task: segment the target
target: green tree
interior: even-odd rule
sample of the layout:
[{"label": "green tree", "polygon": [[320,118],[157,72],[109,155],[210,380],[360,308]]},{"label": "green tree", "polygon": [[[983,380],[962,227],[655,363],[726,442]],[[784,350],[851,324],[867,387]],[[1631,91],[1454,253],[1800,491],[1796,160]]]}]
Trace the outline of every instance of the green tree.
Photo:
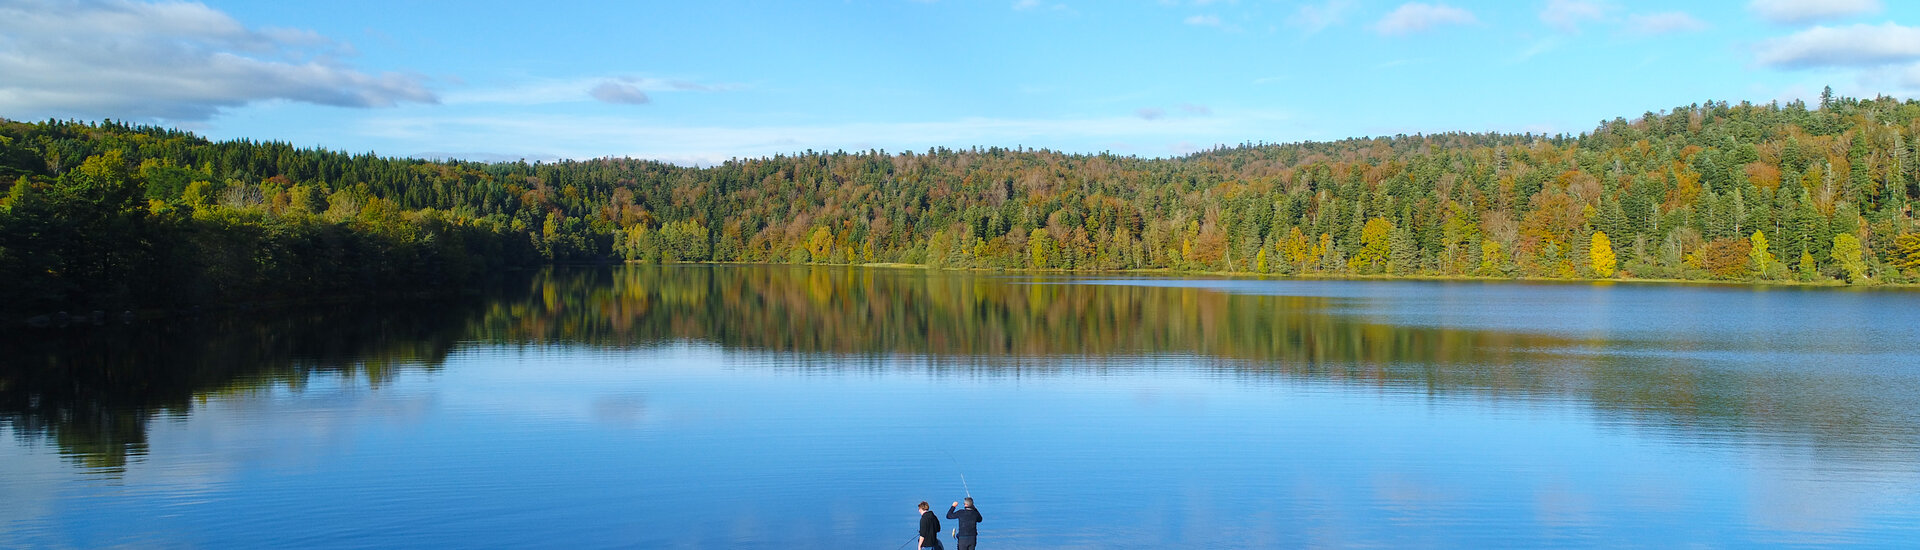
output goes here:
[{"label": "green tree", "polygon": [[1419,246],[1412,231],[1404,227],[1398,227],[1391,232],[1389,262],[1389,271],[1394,274],[1404,274],[1417,272],[1420,267]]},{"label": "green tree", "polygon": [[1393,224],[1384,218],[1374,217],[1366,221],[1360,232],[1361,245],[1349,262],[1350,267],[1363,273],[1378,273],[1388,262],[1391,249],[1391,234],[1394,229]]},{"label": "green tree", "polygon": [[1858,284],[1866,282],[1866,266],[1864,262],[1862,246],[1858,238],[1851,234],[1843,233],[1834,236],[1831,256],[1848,277],[1849,283]]},{"label": "green tree", "polygon": [[1505,275],[1506,254],[1500,242],[1490,239],[1482,240],[1480,262],[1475,274],[1482,276],[1498,276]]},{"label": "green tree", "polygon": [[829,261],[833,246],[834,238],[832,230],[824,226],[816,226],[809,235],[805,244],[806,250],[809,254],[812,262],[821,263]]},{"label": "green tree", "polygon": [[1048,257],[1052,247],[1051,238],[1044,229],[1036,228],[1031,231],[1028,240],[1031,267],[1037,269],[1049,269]]}]

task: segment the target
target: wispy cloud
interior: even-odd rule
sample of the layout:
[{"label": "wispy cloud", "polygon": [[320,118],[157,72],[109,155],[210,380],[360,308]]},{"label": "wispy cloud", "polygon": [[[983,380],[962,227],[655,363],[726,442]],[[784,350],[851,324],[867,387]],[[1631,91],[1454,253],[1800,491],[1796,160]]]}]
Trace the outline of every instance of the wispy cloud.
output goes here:
[{"label": "wispy cloud", "polygon": [[1414,2],[1403,4],[1372,25],[1375,31],[1384,35],[1403,35],[1423,32],[1440,26],[1474,24],[1479,20],[1471,13],[1463,9],[1444,4],[1430,4]]},{"label": "wispy cloud", "polygon": [[1046,10],[1058,12],[1067,12],[1072,10],[1064,3],[1049,3],[1042,0],[1017,0],[1012,5],[1012,9],[1016,11],[1031,11]]},{"label": "wispy cloud", "polygon": [[1521,63],[1557,48],[1561,43],[1559,37],[1551,37],[1534,42],[1511,59],[1511,63]]},{"label": "wispy cloud", "polygon": [[612,103],[638,104],[647,102],[653,93],[734,91],[744,87],[736,84],[704,83],[687,79],[670,79],[630,76],[599,76],[567,79],[533,79],[506,86],[449,91],[443,95],[447,104],[489,104],[533,105],[580,102],[596,100]]},{"label": "wispy cloud", "polygon": [[1144,107],[1135,110],[1135,116],[1144,120],[1158,120],[1165,117],[1166,113],[1165,110],[1157,107]]},{"label": "wispy cloud", "polygon": [[1609,2],[1590,0],[1551,0],[1539,15],[1539,19],[1548,26],[1565,32],[1578,32],[1581,24],[1588,22],[1605,20],[1610,12],[1617,8]]},{"label": "wispy cloud", "polygon": [[1648,14],[1634,14],[1627,17],[1625,29],[1632,34],[1650,35],[1697,31],[1706,29],[1708,25],[1686,13],[1676,11]]},{"label": "wispy cloud", "polygon": [[712,164],[732,158],[756,157],[807,149],[831,150],[871,144],[895,150],[942,146],[1025,144],[1029,146],[1057,147],[1074,143],[1163,143],[1178,140],[1212,143],[1236,141],[1270,133],[1292,119],[1287,113],[1268,111],[1237,111],[1224,116],[1168,116],[1163,109],[1159,118],[1151,120],[1136,116],[1048,119],[967,118],[953,120],[918,122],[873,122],[820,125],[702,126],[673,126],[629,116],[451,116],[385,117],[363,121],[359,131],[374,136],[411,142],[433,143],[439,151],[548,151],[560,157],[577,159],[616,156],[657,159],[684,164]]},{"label": "wispy cloud", "polygon": [[1354,0],[1330,0],[1323,4],[1307,4],[1299,6],[1287,20],[1287,24],[1291,27],[1299,29],[1306,35],[1315,34],[1330,26],[1343,22],[1354,6]]},{"label": "wispy cloud", "polygon": [[1882,8],[1880,0],[1754,0],[1748,4],[1748,10],[1763,19],[1779,24],[1800,24],[1844,18],[1881,12]]},{"label": "wispy cloud", "polygon": [[247,27],[225,13],[197,3],[89,2],[66,0],[22,0],[0,3],[0,95],[0,111],[14,117],[69,116],[162,119],[176,121],[206,120],[221,111],[263,101],[280,100],[353,108],[389,107],[403,102],[436,103],[438,98],[421,75],[401,73],[367,73],[341,61],[356,54],[352,46],[306,30]]},{"label": "wispy cloud", "polygon": [[1200,26],[1222,27],[1222,20],[1216,15],[1194,15],[1185,18],[1183,22],[1188,25]]},{"label": "wispy cloud", "polygon": [[1822,67],[1868,67],[1920,61],[1920,28],[1909,27],[1889,22],[1878,25],[1858,24],[1842,27],[1818,26],[1795,33],[1786,37],[1762,42],[1757,51],[1756,60],[1763,65],[1791,69]]}]

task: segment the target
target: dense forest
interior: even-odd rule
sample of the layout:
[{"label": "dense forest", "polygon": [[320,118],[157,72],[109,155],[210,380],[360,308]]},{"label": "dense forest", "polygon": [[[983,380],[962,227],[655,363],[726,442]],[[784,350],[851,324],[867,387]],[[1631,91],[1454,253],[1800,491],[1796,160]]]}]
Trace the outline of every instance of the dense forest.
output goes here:
[{"label": "dense forest", "polygon": [[1910,207],[1920,175],[1920,102],[1824,96],[1819,105],[1709,102],[1608,121],[1582,135],[1456,133],[1224,147],[1170,159],[996,148],[801,153],[690,168],[624,157],[549,163],[484,163],[382,157],[243,140],[212,142],[178,130],[120,123],[0,121],[0,180],[13,182],[0,208],[0,308],[19,313],[65,308],[165,307],[209,301],[446,288],[505,267],[577,261],[830,263],[913,263],[932,267],[1083,270],[1162,269],[1317,276],[1386,275],[1897,283],[1920,281],[1920,236]]}]

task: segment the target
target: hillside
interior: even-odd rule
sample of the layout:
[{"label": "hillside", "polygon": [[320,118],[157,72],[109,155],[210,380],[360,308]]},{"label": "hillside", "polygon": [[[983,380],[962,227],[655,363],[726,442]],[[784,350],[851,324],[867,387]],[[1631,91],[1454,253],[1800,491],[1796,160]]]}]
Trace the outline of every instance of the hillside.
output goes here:
[{"label": "hillside", "polygon": [[910,263],[959,268],[1154,269],[1332,275],[1350,274],[1896,283],[1915,282],[1920,246],[1912,213],[1920,101],[1832,98],[1817,106],[1711,102],[1609,121],[1578,137],[1460,133],[1221,148],[1170,160],[992,148],[917,152],[810,152],[693,168],[629,159],[525,163],[440,162],[300,148],[274,142],[212,142],[181,131],[111,122],[0,122],[0,181],[14,182],[0,209],[0,276],[10,282],[0,300],[12,312],[75,308],[169,307],[190,303],[448,287],[501,267],[572,261]]}]

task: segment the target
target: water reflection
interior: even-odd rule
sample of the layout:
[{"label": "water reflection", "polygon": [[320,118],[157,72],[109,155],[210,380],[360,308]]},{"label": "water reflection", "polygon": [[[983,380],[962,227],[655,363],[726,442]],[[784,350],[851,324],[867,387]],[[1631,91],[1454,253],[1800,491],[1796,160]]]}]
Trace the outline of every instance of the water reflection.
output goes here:
[{"label": "water reflection", "polygon": [[[551,269],[515,279],[471,302],[342,308],[218,318],[106,332],[33,333],[11,342],[0,370],[0,419],[21,439],[50,442],[79,466],[112,473],[146,452],[146,430],[155,417],[189,414],[199,399],[278,386],[297,389],[317,373],[350,377],[377,386],[403,368],[436,369],[452,351],[471,346],[583,346],[625,348],[688,340],[785,357],[790,363],[825,357],[824,368],[872,368],[915,357],[936,368],[986,373],[1079,368],[1149,368],[1150,357],[1198,358],[1225,376],[1319,382],[1380,391],[1482,400],[1545,399],[1586,404],[1619,421],[1683,432],[1695,440],[1751,436],[1792,439],[1881,460],[1913,461],[1920,432],[1917,377],[1909,363],[1821,371],[1818,365],[1763,369],[1764,356],[1746,361],[1639,353],[1662,343],[1643,333],[1614,338],[1573,330],[1490,328],[1482,324],[1405,322],[1379,312],[1378,301],[1361,294],[1284,295],[1165,284],[1077,284],[1073,279],[878,269],[807,267],[640,266],[605,269]],[[630,420],[642,414],[639,402],[595,403],[594,414]]]},{"label": "water reflection", "polygon": [[[857,268],[654,266],[604,270],[543,271],[528,282],[526,291],[488,303],[473,336],[500,343],[567,343],[620,347],[689,340],[760,351],[830,356],[838,368],[912,355],[940,365],[980,370],[1126,366],[1143,356],[1172,355],[1200,357],[1233,376],[1277,376],[1445,396],[1572,400],[1611,412],[1608,416],[1671,430],[1791,437],[1909,460],[1920,447],[1920,390],[1920,374],[1897,340],[1852,348],[1853,358],[1825,349],[1814,364],[1777,364],[1777,347],[1818,346],[1825,326],[1796,327],[1799,316],[1779,320],[1801,334],[1741,334],[1720,326],[1754,322],[1737,298],[1750,292],[1680,287],[1603,288],[1604,296],[1633,304],[1617,324],[1645,323],[1662,329],[1594,333],[1583,311],[1552,299],[1551,289],[1497,284],[1455,289],[1416,285],[1397,289],[1386,300],[1352,292],[1351,286],[1388,283],[1335,283],[1305,287],[1316,296],[1263,294],[1274,282],[1079,281],[1075,279]],[[1404,322],[1501,298],[1515,302],[1483,322]],[[1445,291],[1459,293],[1454,299],[1416,304],[1417,311],[1382,314],[1380,306]],[[1801,293],[1808,311],[1832,307],[1836,292]],[[1646,349],[1713,348],[1710,355],[1648,354]],[[1532,331],[1499,326],[1534,316]],[[1694,304],[1700,291],[1715,303]],[[1879,362],[1891,353],[1905,362]]]},{"label": "water reflection", "polygon": [[130,461],[146,455],[148,425],[157,419],[187,415],[207,399],[277,386],[299,389],[316,375],[347,377],[376,388],[407,368],[434,369],[444,361],[477,311],[473,304],[431,302],[399,304],[393,307],[341,306],[290,311],[215,315],[145,325],[34,332],[15,335],[4,341],[7,352],[0,360],[0,421],[26,442],[49,442],[75,465],[103,474],[122,474]]}]

